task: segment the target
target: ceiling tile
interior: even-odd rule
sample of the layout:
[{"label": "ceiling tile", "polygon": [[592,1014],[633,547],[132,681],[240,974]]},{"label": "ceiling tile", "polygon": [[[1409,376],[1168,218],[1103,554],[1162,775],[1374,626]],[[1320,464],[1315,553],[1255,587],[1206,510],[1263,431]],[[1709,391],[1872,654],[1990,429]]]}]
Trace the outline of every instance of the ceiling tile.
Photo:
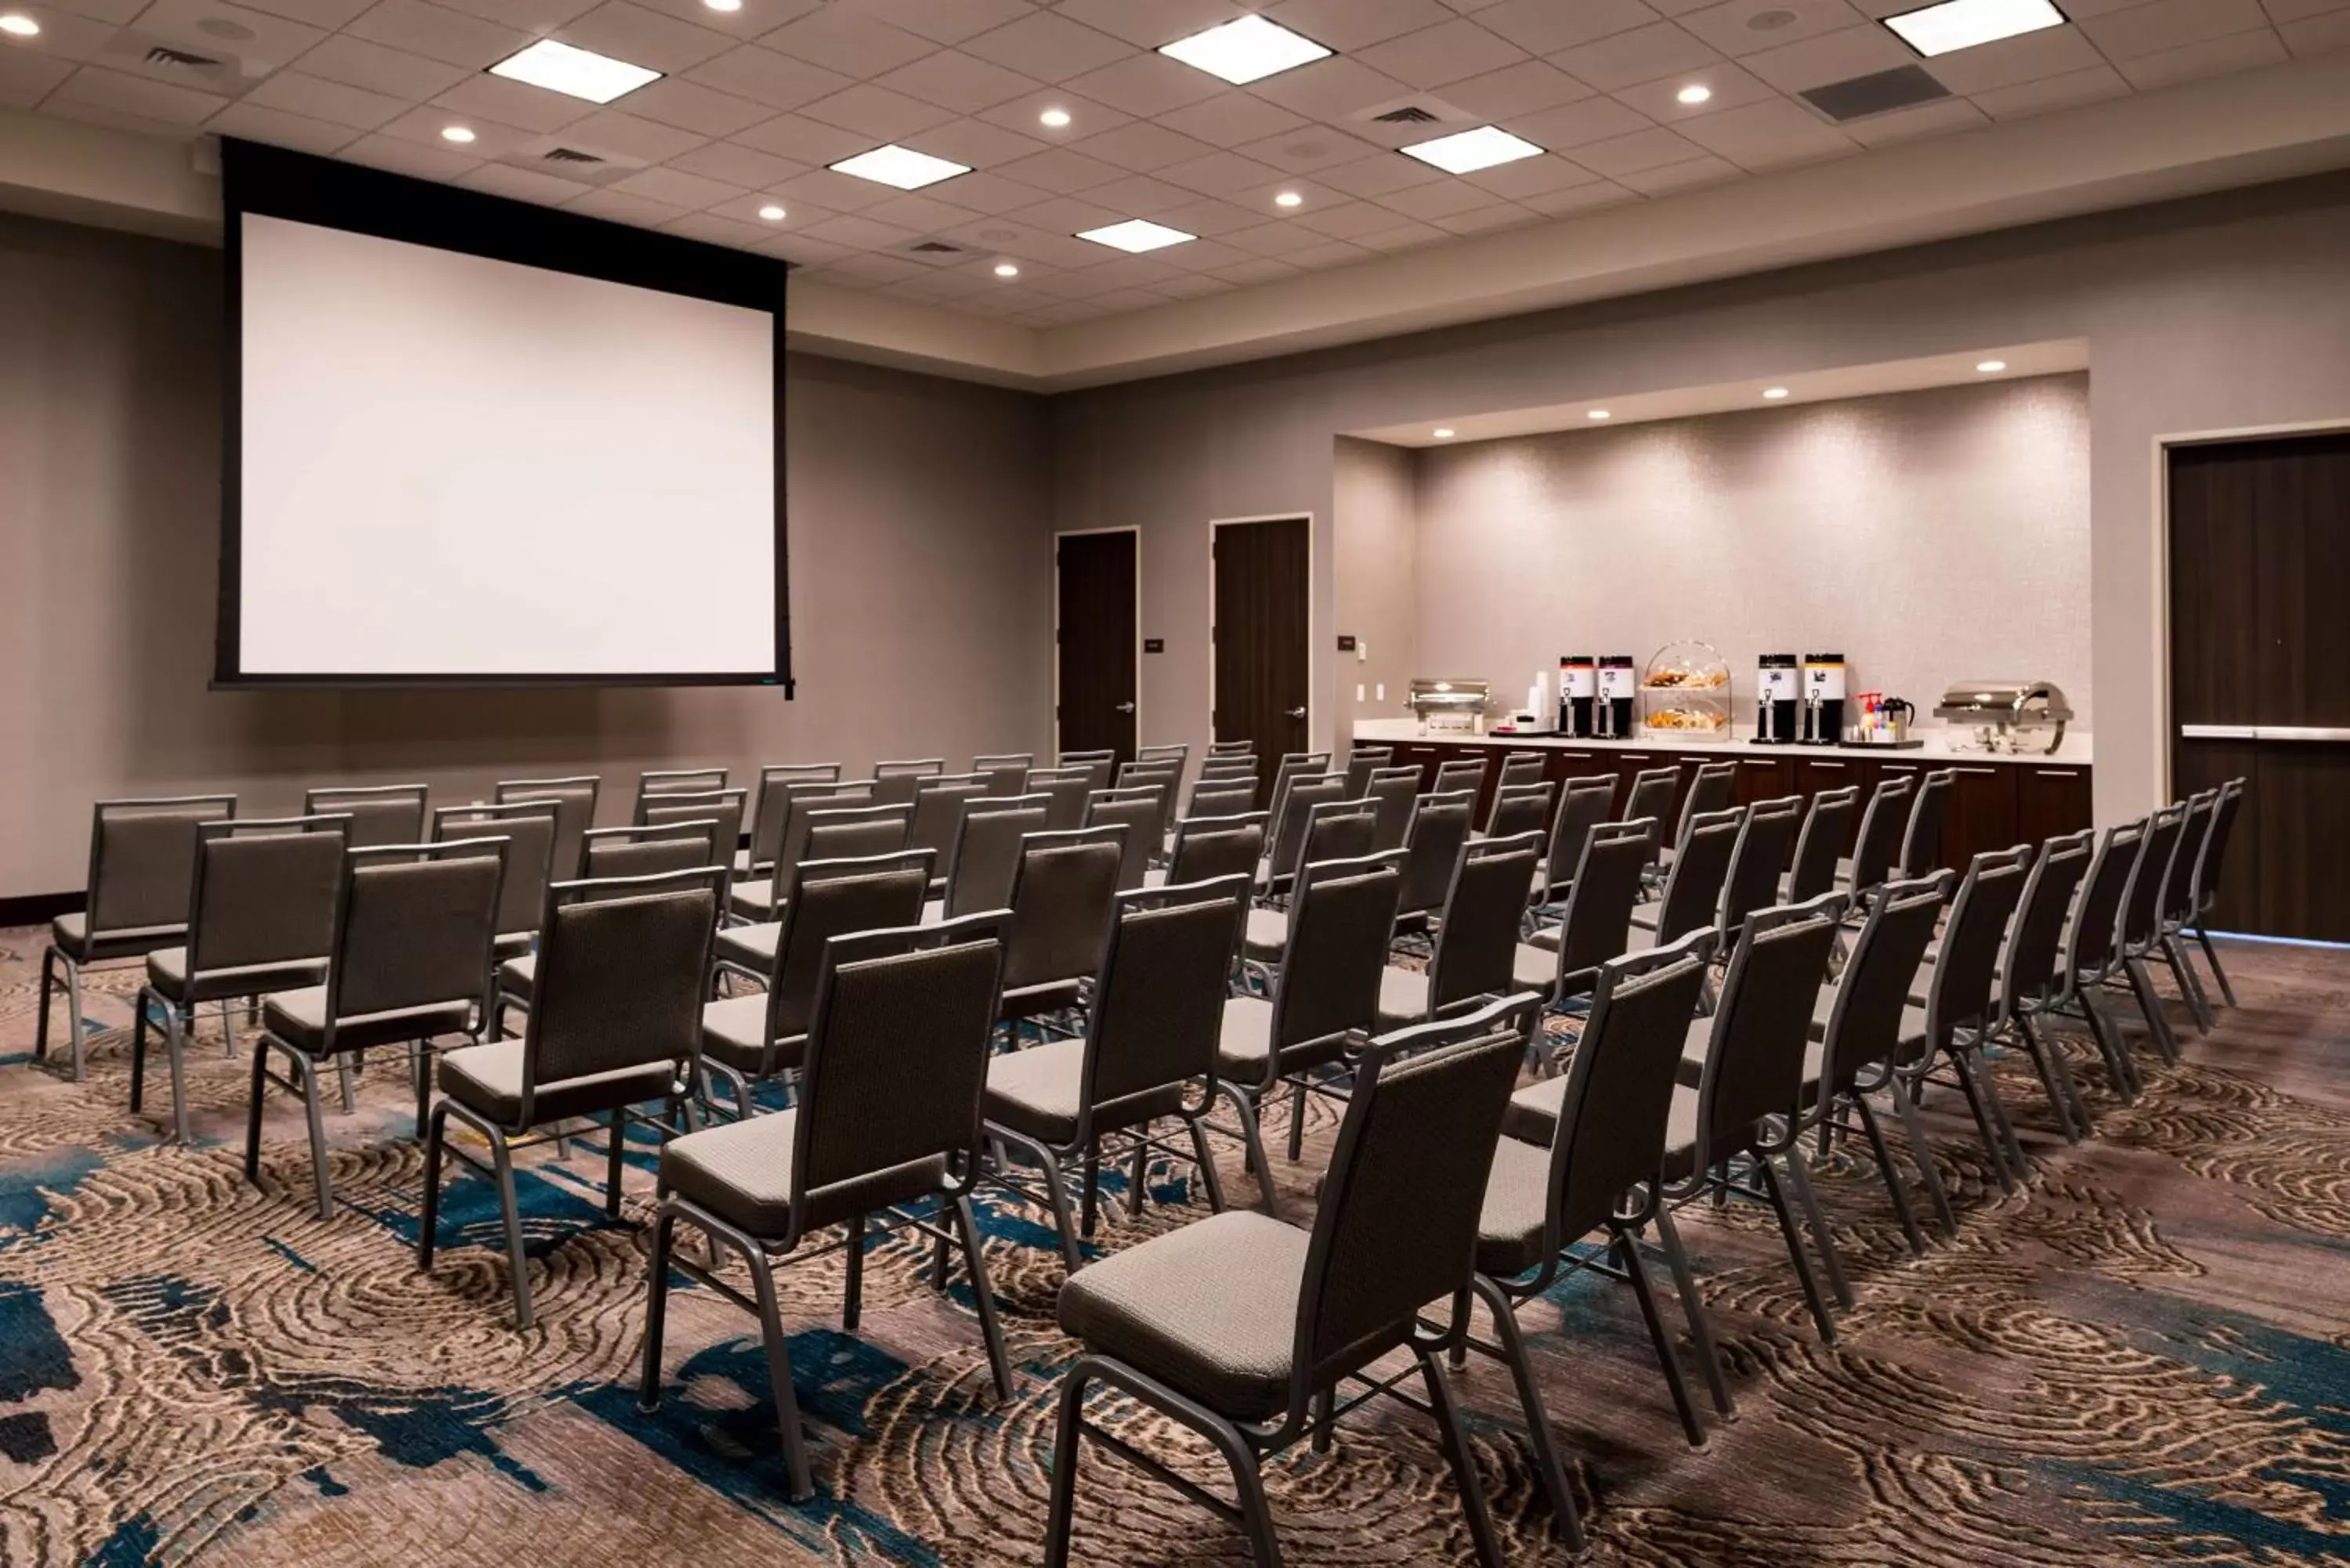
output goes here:
[{"label": "ceiling tile", "polygon": [[362,134],[351,127],[312,119],[255,103],[249,99],[230,104],[204,124],[208,131],[329,157]]},{"label": "ceiling tile", "polygon": [[1211,146],[1230,148],[1299,128],[1311,122],[1303,118],[1251,93],[1234,92],[1158,117],[1158,124]]},{"label": "ceiling tile", "polygon": [[1184,231],[1203,236],[1218,236],[1263,223],[1263,214],[1220,198],[1211,198],[1195,202],[1160,215],[1159,221]]},{"label": "ceiling tile", "polygon": [[846,214],[828,219],[809,228],[806,233],[812,237],[859,250],[889,250],[912,242],[920,237],[916,233],[856,214]]},{"label": "ceiling tile", "polygon": [[1751,170],[1850,153],[1855,148],[1851,140],[1793,100],[1783,99],[1761,102],[1684,122],[1678,127],[1679,133],[1710,151]]},{"label": "ceiling tile", "polygon": [[706,138],[686,130],[641,119],[613,109],[602,109],[567,129],[566,136],[650,163],[660,162],[703,143]]},{"label": "ceiling tile", "polygon": [[427,144],[378,132],[345,147],[338,155],[338,159],[427,179],[452,180],[480,164],[484,161],[441,143]]},{"label": "ceiling tile", "polygon": [[1330,243],[1328,236],[1284,222],[1272,222],[1230,233],[1221,237],[1222,243],[1258,255],[1279,255],[1309,250]]},{"label": "ceiling tile", "polygon": [[2170,49],[2267,26],[2268,18],[2257,0],[2157,0],[2077,24],[2106,58],[2117,64],[2127,57]]},{"label": "ceiling tile", "polygon": [[1244,96],[1203,71],[1157,53],[1141,53],[1068,79],[1066,87],[1094,100],[1117,103],[1124,111],[1149,118],[1210,100],[1237,99]]},{"label": "ceiling tile", "polygon": [[1627,135],[1649,127],[1647,118],[1612,99],[1594,98],[1534,115],[1515,118],[1511,128],[1515,133],[1548,150],[1573,149],[1594,141]]},{"label": "ceiling tile", "polygon": [[665,73],[683,72],[735,47],[737,41],[726,36],[621,0],[611,0],[557,29],[555,35],[560,41]]},{"label": "ceiling tile", "polygon": [[2110,66],[2102,66],[1974,94],[1971,100],[1986,113],[1998,119],[2019,119],[2126,94],[2131,90],[2127,83]]},{"label": "ceiling tile", "polygon": [[42,7],[26,7],[44,30],[36,40],[19,40],[10,37],[0,43],[0,55],[58,58],[78,61],[96,60],[120,31],[110,23]]},{"label": "ceiling tile", "polygon": [[[1173,276],[1201,273],[1241,264],[1251,259],[1251,253],[1215,239],[1201,238],[1152,254],[1157,257],[1162,257],[1171,278],[1164,278],[1153,286],[1164,286]],[[1081,278],[1091,275],[1087,273],[1074,275]]]},{"label": "ceiling tile", "polygon": [[[1133,116],[1061,88],[1047,88],[983,111],[975,118],[1045,143],[1065,145],[1128,122]],[[1039,116],[1047,109],[1057,109],[1070,116],[1071,125],[1057,130],[1042,125]]]},{"label": "ceiling tile", "polygon": [[[42,8],[47,12],[68,12],[89,20],[121,26],[130,23],[151,0],[52,0]],[[0,55],[30,57],[34,51],[13,42],[0,48]],[[274,3],[257,8],[281,15],[290,15],[299,21],[310,19]],[[349,5],[349,0],[338,0],[339,4]],[[363,4],[352,9],[364,9]]]},{"label": "ceiling tile", "polygon": [[1068,234],[1050,233],[999,215],[945,231],[944,238],[1017,257],[1023,263],[1062,268],[1084,268],[1095,265],[1112,254],[1088,242],[1078,241]]},{"label": "ceiling tile", "polygon": [[1580,163],[1560,156],[1549,155],[1522,160],[1466,176],[1467,182],[1502,198],[1518,200],[1593,182],[1596,176]]},{"label": "ceiling tile", "polygon": [[[1673,123],[1777,96],[1775,89],[1733,63],[1724,61],[1617,91],[1616,99],[1661,123]],[[1678,93],[1689,85],[1703,85],[1712,95],[1702,103],[1689,106],[1679,101]]]},{"label": "ceiling tile", "polygon": [[[712,213],[746,223],[756,223],[771,234],[797,234],[837,214],[829,210],[773,191],[751,192],[709,208]],[[759,217],[761,211],[781,206],[787,215],[782,220],[770,220]]]},{"label": "ceiling tile", "polygon": [[291,69],[274,73],[247,94],[244,101],[272,109],[361,130],[374,130],[411,107],[412,101],[338,83]]},{"label": "ceiling tile", "polygon": [[1397,153],[1383,153],[1378,156],[1316,171],[1317,181],[1357,197],[1376,198],[1391,192],[1444,179],[1442,172],[1419,161]]},{"label": "ceiling tile", "polygon": [[1888,30],[1876,24],[1862,24],[1745,56],[1739,62],[1746,70],[1787,94],[1917,63],[1917,57]]},{"label": "ceiling tile", "polygon": [[1526,59],[1525,52],[1474,22],[1458,17],[1435,26],[1372,46],[1356,56],[1361,63],[1414,87],[1430,88],[1473,76],[1482,75]]},{"label": "ceiling tile", "polygon": [[681,78],[668,78],[630,93],[625,99],[629,111],[644,118],[710,137],[731,136],[773,116],[775,111],[768,106],[724,93]]},{"label": "ceiling tile", "polygon": [[996,171],[1008,179],[1060,194],[1072,193],[1123,177],[1128,171],[1068,148],[1052,148],[1002,165]]},{"label": "ceiling tile", "polygon": [[607,187],[628,194],[644,196],[691,211],[703,210],[741,196],[743,192],[736,186],[666,167],[653,167],[636,171]]},{"label": "ceiling tile", "polygon": [[1395,219],[1391,212],[1372,202],[1333,196],[1326,203],[1310,202],[1289,221],[1331,238],[1351,240],[1394,226]]},{"label": "ceiling tile", "polygon": [[591,113],[596,106],[584,100],[527,84],[477,72],[432,100],[434,104],[460,114],[543,133],[561,129]]},{"label": "ceiling tile", "polygon": [[191,143],[203,133],[198,126],[157,119],[52,95],[38,106],[42,112],[69,119],[133,132],[166,143]]},{"label": "ceiling tile", "polygon": [[1844,133],[1868,148],[1988,126],[1989,119],[1968,99],[1953,98],[1852,121],[1840,127]]},{"label": "ceiling tile", "polygon": [[566,204],[565,210],[584,215],[645,227],[654,227],[683,214],[681,209],[651,199],[631,195],[608,188],[598,188]]},{"label": "ceiling tile", "polygon": [[904,192],[893,196],[865,210],[860,216],[922,234],[938,234],[971,222],[971,213],[967,209],[917,192]]},{"label": "ceiling tile", "polygon": [[[329,30],[340,28],[372,4],[372,0],[255,0],[254,8]],[[130,21],[143,6],[122,0],[81,0],[72,8],[125,22]],[[572,5],[583,9],[594,0],[548,0],[556,5]]]},{"label": "ceiling tile", "polygon": [[2102,57],[2078,27],[2064,26],[2045,29],[1955,52],[1922,62],[1926,69],[1955,93],[1969,95],[2073,71],[2091,68],[2103,63]]},{"label": "ceiling tile", "polygon": [[327,36],[323,28],[218,0],[156,0],[136,22],[136,30],[141,40],[155,40],[209,56],[223,54],[222,41],[206,29],[213,24],[226,24],[245,28],[251,36],[235,42],[233,54],[248,78],[258,75],[260,67],[278,67],[289,63]]},{"label": "ceiling tile", "polygon": [[2350,9],[2350,0],[2262,0],[2263,9],[2273,23],[2283,24]]},{"label": "ceiling tile", "polygon": [[[677,20],[718,32],[736,43],[747,43],[763,33],[816,10],[823,0],[757,0],[733,13],[712,10],[704,0],[633,0],[637,4]],[[556,3],[556,0],[528,0],[533,4]]]},{"label": "ceiling tile", "polygon": [[1127,42],[1055,14],[1039,12],[965,41],[964,51],[1045,80],[1058,82],[1107,65],[1135,51]]},{"label": "ceiling tile", "polygon": [[757,151],[733,141],[713,141],[670,159],[670,166],[754,191],[773,186],[809,171],[806,164]]},{"label": "ceiling tile", "polygon": [[1237,18],[1243,8],[1226,0],[1058,0],[1058,14],[1114,36],[1139,48],[1151,49]]},{"label": "ceiling tile", "polygon": [[1172,279],[1161,286],[1159,291],[1176,298],[1187,298],[1229,291],[1233,286],[1222,278],[1205,275],[1187,275]]},{"label": "ceiling tile", "polygon": [[2287,46],[2295,57],[2310,57],[2350,47],[2350,8],[2286,23],[2279,29]]},{"label": "ceiling tile", "polygon": [[870,138],[792,114],[783,114],[735,135],[730,140],[764,152],[805,165],[820,168],[868,151],[874,145]]},{"label": "ceiling tile", "polygon": [[685,73],[691,81],[779,109],[793,109],[850,86],[850,78],[809,63],[754,45],[739,45]]},{"label": "ceiling tile", "polygon": [[30,108],[74,71],[76,63],[64,58],[13,47],[0,49],[0,92],[23,102],[16,106]]},{"label": "ceiling tile", "polygon": [[1859,25],[1867,19],[1846,0],[1728,0],[1679,16],[1679,25],[1727,55],[1740,57]]},{"label": "ceiling tile", "polygon": [[450,64],[482,69],[515,52],[531,40],[527,34],[419,0],[383,0],[347,26],[348,34]]},{"label": "ceiling tile", "polygon": [[1381,150],[1329,127],[1315,127],[1265,139],[1232,150],[1241,156],[1251,158],[1288,174],[1307,173],[1375,155]]},{"label": "ceiling tile", "polygon": [[956,177],[935,189],[938,198],[972,213],[999,214],[1024,208],[1046,198],[1049,193],[984,171]]},{"label": "ceiling tile", "polygon": [[1555,0],[1505,0],[1475,12],[1477,22],[1529,52],[1545,56],[1659,20],[1659,12],[1641,0],[1575,0],[1566,5]]},{"label": "ceiling tile", "polygon": [[1302,275],[1299,269],[1274,257],[1259,257],[1251,261],[1219,270],[1213,275],[1231,283],[1241,285],[1253,285],[1272,282]]},{"label": "ceiling tile", "polygon": [[1711,156],[1620,175],[1618,182],[1644,194],[1653,195],[1701,185],[1713,184],[1742,177],[1744,171],[1734,164],[1718,157]]},{"label": "ceiling tile", "polygon": [[1012,221],[1053,234],[1071,236],[1122,220],[1131,215],[1089,200],[1059,196],[1005,215]]},{"label": "ceiling tile", "polygon": [[915,34],[834,5],[759,36],[761,45],[854,78],[869,78],[902,66],[932,51],[936,46]]},{"label": "ceiling tile", "polygon": [[764,226],[754,223],[749,223],[707,213],[695,213],[663,224],[663,231],[687,238],[746,250],[754,249],[773,238]]},{"label": "ceiling tile", "polygon": [[1411,90],[1405,84],[1346,56],[1323,60],[1253,83],[1245,91],[1307,118],[1338,123],[1357,110],[1407,96]]},{"label": "ceiling tile", "polygon": [[301,57],[297,67],[306,74],[412,102],[421,101],[446,89],[468,75],[467,68],[343,34],[328,36]]},{"label": "ceiling tile", "polygon": [[1372,259],[1378,254],[1354,244],[1332,241],[1305,251],[1294,253],[1284,258],[1293,265],[1315,271],[1324,271]]},{"label": "ceiling tile", "polygon": [[[1139,120],[1087,139],[1082,145],[1087,155],[1140,173],[1212,153],[1216,148],[1157,123]],[[1236,94],[1235,101],[1254,102]]]},{"label": "ceiling tile", "polygon": [[1555,53],[1550,63],[1602,90],[1612,90],[1679,73],[1690,73],[1722,58],[1717,50],[1674,23],[1659,21]]},{"label": "ceiling tile", "polygon": [[1029,0],[844,0],[851,8],[938,43],[950,45],[1025,16],[1031,8]]},{"label": "ceiling tile", "polygon": [[[428,105],[416,107],[381,126],[380,135],[458,153],[469,165],[475,160],[505,158],[521,151],[535,134],[519,128],[504,126],[478,116],[460,116],[449,110]],[[440,135],[443,128],[460,119],[475,133],[475,140],[458,148]]]},{"label": "ceiling tile", "polygon": [[1382,40],[1436,25],[1457,15],[1433,0],[1282,0],[1264,13],[1270,19],[1334,50],[1341,52],[1356,51]]},{"label": "ceiling tile", "polygon": [[1437,225],[1457,234],[1465,234],[1493,232],[1507,228],[1523,226],[1542,221],[1540,215],[1516,203],[1504,202],[1461,213],[1440,216],[1433,220]]},{"label": "ceiling tile", "polygon": [[1492,204],[1493,194],[1459,180],[1449,180],[1390,192],[1377,198],[1379,204],[1409,217],[1426,221]]},{"label": "ceiling tile", "polygon": [[561,205],[585,193],[581,183],[554,175],[498,163],[484,163],[459,177],[455,182],[459,186],[512,199],[531,202],[543,205]]},{"label": "ceiling tile", "polygon": [[1488,121],[1502,121],[1590,97],[1594,88],[1552,65],[1531,58],[1497,70],[1448,84],[1442,89],[1442,99]]},{"label": "ceiling tile", "polygon": [[876,85],[962,114],[972,114],[1039,90],[1041,84],[1023,74],[952,49],[944,48],[879,78]]},{"label": "ceiling tile", "polygon": [[1222,196],[1277,181],[1284,171],[1232,152],[1220,152],[1159,170],[1157,177],[1206,195]]},{"label": "ceiling tile", "polygon": [[227,105],[228,100],[221,96],[91,66],[83,66],[55,90],[56,99],[175,125],[197,126]]},{"label": "ceiling tile", "polygon": [[919,150],[976,169],[992,169],[1045,150],[1044,143],[984,119],[956,119],[924,130],[918,139]]},{"label": "ceiling tile", "polygon": [[2274,30],[2261,28],[2116,61],[2116,67],[2134,87],[2144,91],[2178,82],[2281,62],[2289,57],[2284,45]]},{"label": "ceiling tile", "polygon": [[[444,0],[451,8],[528,33],[546,33],[592,9],[598,0]],[[265,9],[282,9],[290,0],[273,0]],[[314,4],[318,0],[291,0],[291,4]],[[328,4],[342,4],[345,0],[325,0]]]},{"label": "ceiling tile", "polygon": [[814,268],[853,254],[847,248],[814,239],[803,234],[786,234],[771,240],[760,248],[763,253],[788,261],[796,267]]},{"label": "ceiling tile", "polygon": [[1618,183],[1604,181],[1524,199],[1522,204],[1545,216],[1558,216],[1639,199],[1638,193]]},{"label": "ceiling tile", "polygon": [[1659,167],[1703,156],[1706,150],[1671,130],[1654,128],[1575,149],[1572,161],[1598,173],[1620,179],[1629,173]]},{"label": "ceiling tile", "polygon": [[1375,251],[1392,252],[1413,248],[1450,237],[1445,231],[1428,223],[1409,221],[1394,226],[1356,237],[1355,243]]},{"label": "ceiling tile", "polygon": [[1186,205],[1198,199],[1193,192],[1138,173],[1089,189],[1084,194],[1085,201],[1108,206],[1129,215],[1150,217]]},{"label": "ceiling tile", "polygon": [[860,83],[805,106],[797,111],[801,116],[862,134],[877,143],[900,141],[955,118],[953,112],[870,83]]}]

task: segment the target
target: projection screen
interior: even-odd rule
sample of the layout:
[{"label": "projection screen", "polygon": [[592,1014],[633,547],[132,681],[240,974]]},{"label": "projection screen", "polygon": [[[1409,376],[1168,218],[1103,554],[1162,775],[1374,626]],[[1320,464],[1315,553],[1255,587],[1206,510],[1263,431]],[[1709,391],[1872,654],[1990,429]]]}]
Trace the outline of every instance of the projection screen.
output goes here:
[{"label": "projection screen", "polygon": [[[479,244],[500,231],[461,222],[454,248],[431,222],[398,236],[239,206],[231,211],[235,410],[224,542],[219,680],[224,683],[788,683],[781,512],[779,331],[775,309],[657,286],[680,279],[702,288],[701,254],[717,248],[428,185],[391,211],[430,213],[448,197],[496,202],[509,229],[556,223],[557,245]],[[625,281],[586,272],[607,243],[618,251]],[[332,179],[397,180],[338,165]],[[508,257],[561,260],[559,270]]]}]

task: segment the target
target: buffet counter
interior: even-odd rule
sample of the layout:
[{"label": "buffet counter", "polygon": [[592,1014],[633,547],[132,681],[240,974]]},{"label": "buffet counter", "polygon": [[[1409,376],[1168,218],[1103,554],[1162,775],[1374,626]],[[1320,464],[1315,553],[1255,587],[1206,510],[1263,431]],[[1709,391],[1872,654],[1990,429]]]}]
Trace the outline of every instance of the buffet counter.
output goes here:
[{"label": "buffet counter", "polygon": [[1621,740],[1577,739],[1548,734],[1424,734],[1415,718],[1358,720],[1353,727],[1353,740],[1373,743],[1411,743],[1534,750],[1558,749],[1607,753],[1653,753],[1689,755],[1812,758],[1863,757],[1908,762],[1928,759],[1952,763],[2089,766],[2094,759],[2091,735],[2069,732],[2054,753],[1989,753],[1952,749],[1948,729],[1926,728],[1912,732],[1922,744],[1907,749],[1756,743],[1742,740],[1680,739],[1660,734]]}]

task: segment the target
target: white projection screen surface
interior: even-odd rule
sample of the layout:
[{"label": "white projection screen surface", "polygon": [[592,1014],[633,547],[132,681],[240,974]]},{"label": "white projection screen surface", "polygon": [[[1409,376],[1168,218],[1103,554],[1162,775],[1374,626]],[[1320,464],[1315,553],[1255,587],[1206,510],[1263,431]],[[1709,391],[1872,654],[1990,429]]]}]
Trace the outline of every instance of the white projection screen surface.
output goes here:
[{"label": "white projection screen surface", "polygon": [[238,427],[235,556],[223,589],[234,595],[236,680],[787,680],[780,619],[775,316],[768,311],[246,212],[239,213]]}]

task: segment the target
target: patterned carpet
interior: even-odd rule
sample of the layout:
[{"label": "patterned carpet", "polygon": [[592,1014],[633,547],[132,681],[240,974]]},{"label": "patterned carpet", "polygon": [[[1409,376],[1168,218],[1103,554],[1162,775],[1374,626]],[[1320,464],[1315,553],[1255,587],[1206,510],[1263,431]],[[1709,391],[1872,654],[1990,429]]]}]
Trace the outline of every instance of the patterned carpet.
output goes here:
[{"label": "patterned carpet", "polygon": [[[838,1334],[839,1257],[783,1274],[820,1497],[799,1510],[786,1503],[754,1323],[705,1290],[680,1290],[669,1316],[668,1402],[651,1417],[634,1407],[650,1152],[633,1165],[623,1220],[602,1220],[598,1153],[526,1156],[524,1187],[541,1324],[512,1333],[494,1200],[478,1178],[451,1187],[443,1222],[462,1232],[429,1276],[412,1266],[421,1161],[397,1074],[371,1073],[353,1116],[329,1116],[339,1213],[314,1219],[299,1115],[273,1098],[259,1189],[238,1169],[246,1065],[223,1056],[215,1020],[192,1059],[198,1147],[170,1149],[127,1106],[128,971],[95,978],[102,1035],[82,1086],[28,1065],[38,932],[0,930],[0,1563],[396,1563],[1030,1564],[1038,1559],[1056,1375],[1073,1353],[1050,1314],[1060,1267],[1038,1213],[1007,1199],[984,1205],[989,1255],[1022,1385],[1009,1407],[993,1397],[968,1293],[933,1294],[910,1243],[878,1246],[867,1265],[864,1333]],[[2147,1059],[2147,1095],[2124,1108],[2075,1041],[2101,1136],[2074,1151],[2054,1137],[2029,1073],[2000,1064],[2037,1171],[2027,1192],[2003,1199],[1947,1105],[1931,1108],[1944,1170],[1965,1210],[1960,1241],[1910,1259],[1868,1168],[1837,1168],[1820,1183],[1860,1296],[1836,1348],[1816,1340],[1766,1214],[1690,1210],[1686,1230],[1733,1375],[1742,1414],[1699,1452],[1684,1447],[1627,1291],[1601,1279],[1566,1284],[1524,1316],[1602,1564],[2024,1564],[2350,1563],[2350,958],[2248,947],[2230,953],[2243,1005],[2176,1071]],[[1469,1560],[1443,1465],[1418,1417],[1395,1408],[1350,1417],[1332,1455],[1294,1454],[1267,1476],[1289,1562],[1354,1566]],[[1242,1563],[1237,1534],[1111,1459],[1088,1455],[1077,1555],[1090,1564]],[[1558,1563],[1503,1370],[1478,1358],[1463,1376],[1475,1446],[1513,1563]],[[1198,1214],[1173,1168],[1152,1172],[1151,1208],[1103,1231],[1112,1248]],[[1115,1404],[1103,1418],[1222,1489],[1205,1451]],[[1302,1206],[1335,1123],[1317,1109],[1301,1165],[1274,1161]],[[1227,1190],[1251,1191],[1225,1147]]]}]

